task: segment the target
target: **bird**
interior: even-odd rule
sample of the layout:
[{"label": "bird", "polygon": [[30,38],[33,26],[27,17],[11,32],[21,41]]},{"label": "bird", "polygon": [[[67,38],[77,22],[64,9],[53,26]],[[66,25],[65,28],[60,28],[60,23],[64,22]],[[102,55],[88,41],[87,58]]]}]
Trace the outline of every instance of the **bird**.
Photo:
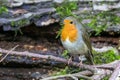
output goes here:
[{"label": "bird", "polygon": [[[71,55],[75,57],[76,56],[80,56],[84,55],[87,59],[91,65],[94,65],[93,55],[92,52],[92,48],[88,33],[86,29],[83,25],[77,18],[70,16],[66,17],[63,21],[63,29],[62,27],[60,38],[63,46],[70,54]],[[82,61],[81,59],[80,64]]]}]

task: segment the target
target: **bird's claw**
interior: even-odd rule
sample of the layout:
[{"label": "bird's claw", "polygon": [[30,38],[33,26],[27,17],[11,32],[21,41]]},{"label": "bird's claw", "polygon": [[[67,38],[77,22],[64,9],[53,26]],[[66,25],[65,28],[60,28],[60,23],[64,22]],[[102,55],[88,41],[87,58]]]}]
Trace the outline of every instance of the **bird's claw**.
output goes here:
[{"label": "bird's claw", "polygon": [[78,65],[79,66],[83,65],[82,61],[80,61]]},{"label": "bird's claw", "polygon": [[72,58],[71,56],[68,60],[68,65],[72,62]]}]

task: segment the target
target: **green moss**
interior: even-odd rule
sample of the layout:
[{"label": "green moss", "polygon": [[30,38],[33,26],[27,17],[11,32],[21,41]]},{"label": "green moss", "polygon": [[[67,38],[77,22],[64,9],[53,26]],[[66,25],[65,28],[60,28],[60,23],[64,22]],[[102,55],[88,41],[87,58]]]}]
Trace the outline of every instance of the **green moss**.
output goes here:
[{"label": "green moss", "polygon": [[61,75],[70,74],[79,72],[81,70],[78,68],[74,68],[66,66],[65,69],[61,69],[61,70],[54,74],[54,76]]},{"label": "green moss", "polygon": [[72,13],[74,9],[75,11],[78,7],[77,4],[78,3],[74,1],[72,2],[68,2],[70,1],[66,0],[60,5],[55,5],[56,10],[57,12],[60,16],[62,18],[69,16],[76,16]]},{"label": "green moss", "polygon": [[17,21],[11,21],[11,26],[14,27],[18,26],[21,27],[29,23],[29,20],[25,19]]},{"label": "green moss", "polygon": [[68,67],[66,65],[65,69],[62,69],[58,72],[52,75],[56,76],[59,75],[63,75],[67,74]]},{"label": "green moss", "polygon": [[[77,1],[68,2],[70,1],[68,0],[64,0],[64,1],[61,5],[57,4],[54,5],[54,6],[56,9],[56,11],[59,15],[61,19],[66,18],[64,17],[72,16],[76,17],[77,16],[72,13],[73,11],[78,9],[77,2]],[[61,28],[58,33],[56,37],[57,38],[60,36],[62,28]],[[62,22],[60,25],[63,26]]]},{"label": "green moss", "polygon": [[10,23],[13,28],[16,24],[16,22],[15,21],[11,21],[11,23]]},{"label": "green moss", "polygon": [[28,20],[24,19],[25,20],[20,20],[16,22],[14,21],[11,22],[11,26],[13,27],[17,27],[15,26],[19,27],[19,29],[16,29],[15,31],[15,35],[14,36],[16,37],[18,33],[19,32],[22,36],[23,32],[21,31],[20,27],[24,26],[24,25],[28,24]]},{"label": "green moss", "polygon": [[68,51],[69,50],[64,50],[62,54],[63,57],[67,59],[69,59],[69,55],[67,54],[69,54]]},{"label": "green moss", "polygon": [[34,16],[35,19],[38,19],[42,16],[39,15]]},{"label": "green moss", "polygon": [[113,13],[110,12],[112,11],[103,11],[99,12],[99,13],[88,16],[88,19],[91,19],[91,22],[86,25],[90,27],[92,28],[94,28],[92,29],[96,31],[96,35],[100,35],[98,34],[101,33],[101,32],[106,30],[109,26],[111,26],[115,25],[120,24],[120,17]]},{"label": "green moss", "polygon": [[98,64],[109,63],[115,60],[119,60],[120,59],[120,55],[115,54],[113,50],[109,50],[109,51],[102,53],[94,52],[96,51],[93,52],[95,57],[94,56],[94,60],[95,64]]},{"label": "green moss", "polygon": [[102,79],[103,80],[109,80],[109,76],[107,76]]},{"label": "green moss", "polygon": [[28,22],[28,20],[26,19],[24,19],[17,22],[18,27],[19,26],[23,26],[27,24]]},{"label": "green moss", "polygon": [[[62,18],[69,16],[74,16],[76,17],[81,21],[85,19],[90,19],[91,21],[90,23],[82,24],[92,28],[96,33],[95,35],[100,35],[101,32],[104,31],[109,27],[114,25],[114,26],[118,24],[120,24],[120,17],[115,14],[116,13],[115,11],[117,10],[103,11],[95,12],[91,10],[92,11],[84,11],[80,13],[82,14],[78,15],[80,16],[73,14],[73,11],[78,9],[77,3],[79,2],[75,1],[77,2],[70,2],[67,0],[65,0],[62,4],[58,5],[60,4],[56,5],[58,4],[55,5],[56,11],[60,16]],[[92,5],[94,4],[90,3],[88,4]],[[105,3],[104,1],[100,3]]]},{"label": "green moss", "polygon": [[0,6],[0,14],[5,13],[3,12],[7,13],[8,11],[8,9],[4,6]]}]

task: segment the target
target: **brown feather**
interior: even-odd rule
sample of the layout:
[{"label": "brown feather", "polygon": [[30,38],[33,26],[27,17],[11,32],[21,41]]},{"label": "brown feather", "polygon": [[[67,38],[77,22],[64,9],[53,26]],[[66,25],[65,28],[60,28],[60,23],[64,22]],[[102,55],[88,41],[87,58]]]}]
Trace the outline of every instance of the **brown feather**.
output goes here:
[{"label": "brown feather", "polygon": [[82,36],[84,41],[87,46],[89,50],[88,51],[85,55],[88,60],[91,64],[94,64],[94,59],[93,61],[94,57],[92,53],[92,49],[91,44],[89,37],[89,36],[86,29],[82,28],[83,30],[82,29],[83,33]]}]

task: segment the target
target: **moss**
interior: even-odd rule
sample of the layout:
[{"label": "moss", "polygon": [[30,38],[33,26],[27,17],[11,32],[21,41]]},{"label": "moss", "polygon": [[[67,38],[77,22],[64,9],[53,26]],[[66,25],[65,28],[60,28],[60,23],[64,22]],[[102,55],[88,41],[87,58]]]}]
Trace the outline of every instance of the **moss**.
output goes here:
[{"label": "moss", "polygon": [[[56,9],[56,11],[59,15],[61,19],[61,20],[66,17],[68,16],[72,16],[76,17],[77,16],[72,13],[73,11],[78,9],[77,2],[78,1],[75,1],[69,2],[69,0],[65,0],[62,4],[55,4],[54,6]],[[57,37],[56,35],[56,39],[57,38],[60,36],[62,28],[59,30]],[[63,24],[59,24],[62,26],[63,26]]]},{"label": "moss", "polygon": [[72,11],[77,9],[78,8],[77,3],[78,2],[72,1],[74,2],[69,2],[69,0],[65,0],[61,5],[62,6],[58,5],[55,5],[56,10],[57,12],[60,16],[62,18],[69,16],[75,16],[72,12]]},{"label": "moss", "polygon": [[111,26],[115,25],[120,24],[120,17],[113,13],[110,12],[112,11],[102,11],[96,14],[90,15],[89,14],[88,19],[91,19],[91,22],[86,25],[92,28],[92,29],[96,31],[96,35],[100,35],[98,34],[101,33],[101,32],[106,30],[109,26]]},{"label": "moss", "polygon": [[29,21],[26,19],[24,19],[17,22],[18,27],[19,26],[24,26],[24,25],[28,24]]},{"label": "moss", "polygon": [[57,73],[53,74],[54,76],[61,75],[69,74],[76,73],[82,70],[78,69],[80,68],[76,68],[67,66],[65,68],[58,71]]},{"label": "moss", "polygon": [[20,34],[24,34],[23,33],[20,28],[20,27],[24,26],[29,23],[29,21],[25,19],[24,20],[20,20],[16,22],[14,21],[11,22],[11,26],[14,27],[19,27],[18,29],[16,28],[14,37],[15,36],[16,37],[19,31]]},{"label": "moss", "polygon": [[39,15],[34,16],[35,19],[38,19],[42,16]]},{"label": "moss", "polygon": [[120,59],[120,55],[115,54],[113,50],[109,50],[109,51],[101,53],[95,52],[96,51],[93,52],[95,57],[94,56],[94,60],[95,64],[98,64],[109,63],[115,60],[119,60]]},{"label": "moss", "polygon": [[69,59],[69,55],[67,54],[69,54],[68,51],[69,50],[64,50],[62,54],[63,57],[67,59]]},{"label": "moss", "polygon": [[102,79],[103,80],[109,80],[109,76],[107,76]]},{"label": "moss", "polygon": [[4,6],[0,6],[0,14],[5,13],[3,12],[7,13],[8,11],[8,9]]},{"label": "moss", "polygon": [[[78,16],[72,13],[73,11],[78,9],[77,3],[79,2],[75,1],[77,2],[70,2],[67,0],[65,0],[62,4],[58,5],[60,4],[56,5],[58,4],[55,5],[56,11],[60,16],[62,18],[69,16],[73,16],[77,17],[80,21],[83,21],[85,19],[90,19],[91,21],[92,22],[88,23],[82,25],[87,26],[93,29],[96,33],[95,35],[100,35],[101,32],[106,30],[109,26],[111,26],[115,25],[120,24],[120,17],[115,14],[117,10],[103,11],[96,12],[91,10],[92,11],[86,11],[80,12],[82,13]],[[90,3],[88,4],[92,5],[94,4]],[[105,3],[104,1],[101,3]],[[119,9],[118,10],[119,12]]]},{"label": "moss", "polygon": [[15,21],[11,21],[11,23],[10,23],[13,28],[16,24],[16,22]]},{"label": "moss", "polygon": [[20,27],[24,26],[29,23],[29,20],[25,19],[23,20],[15,21],[11,21],[11,23],[10,23],[12,27],[16,27],[16,26]]}]

